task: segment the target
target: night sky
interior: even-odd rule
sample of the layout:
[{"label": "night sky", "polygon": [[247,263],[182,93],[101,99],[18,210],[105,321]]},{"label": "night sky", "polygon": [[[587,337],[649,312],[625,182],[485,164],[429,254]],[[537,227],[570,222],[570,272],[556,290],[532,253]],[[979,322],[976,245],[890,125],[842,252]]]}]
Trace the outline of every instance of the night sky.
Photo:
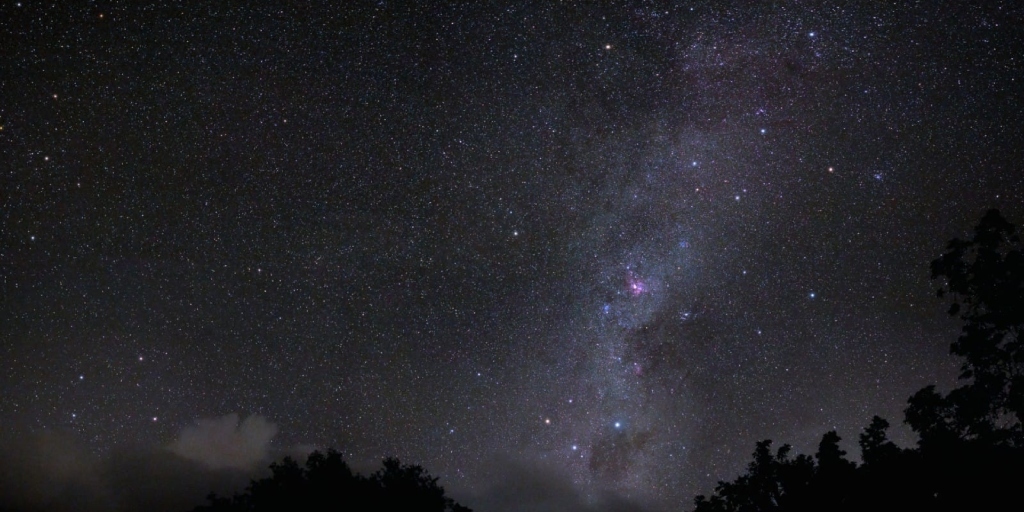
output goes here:
[{"label": "night sky", "polygon": [[[907,396],[926,384],[952,385],[958,363],[947,351],[957,329],[929,278],[928,263],[994,206],[1015,223],[1024,219],[1024,12],[1016,2],[422,2],[342,2],[324,8],[288,2],[2,2],[0,24],[0,443],[24,449],[41,436],[64,436],[68,448],[45,452],[101,459],[126,447],[166,450],[211,467],[262,467],[270,458],[312,447],[337,447],[358,468],[390,455],[427,467],[460,502],[485,512],[556,503],[564,509],[636,506],[655,511],[680,509],[742,470],[757,440],[769,438],[812,454],[822,433],[835,427],[854,456],[857,435],[876,413],[898,425]],[[212,431],[242,447],[219,459],[203,443]]]}]

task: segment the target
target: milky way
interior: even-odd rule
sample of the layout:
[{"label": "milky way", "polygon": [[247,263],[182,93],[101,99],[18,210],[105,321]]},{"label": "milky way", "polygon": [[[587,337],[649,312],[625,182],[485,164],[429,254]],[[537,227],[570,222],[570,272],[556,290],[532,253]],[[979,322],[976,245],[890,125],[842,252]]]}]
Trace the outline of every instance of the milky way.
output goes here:
[{"label": "milky way", "polygon": [[[92,3],[82,8],[23,1],[0,5],[0,145],[3,182],[0,197],[0,390],[0,440],[8,444],[41,432],[67,432],[97,455],[127,446],[178,447],[193,424],[230,426],[244,416],[281,454],[299,447],[338,447],[358,466],[392,455],[427,466],[462,501],[486,512],[545,502],[601,506],[625,501],[653,510],[676,510],[742,469],[756,441],[767,437],[811,453],[823,432],[836,428],[854,454],[856,436],[876,413],[898,424],[906,397],[927,383],[949,386],[956,372],[946,350],[956,329],[934,296],[927,263],[993,206],[1020,223],[1024,203],[1021,9],[1006,1],[980,6],[793,3],[528,3],[449,6],[383,2],[342,8]],[[513,492],[511,483],[533,473],[540,480]],[[235,458],[248,462],[264,455],[256,448]]]}]

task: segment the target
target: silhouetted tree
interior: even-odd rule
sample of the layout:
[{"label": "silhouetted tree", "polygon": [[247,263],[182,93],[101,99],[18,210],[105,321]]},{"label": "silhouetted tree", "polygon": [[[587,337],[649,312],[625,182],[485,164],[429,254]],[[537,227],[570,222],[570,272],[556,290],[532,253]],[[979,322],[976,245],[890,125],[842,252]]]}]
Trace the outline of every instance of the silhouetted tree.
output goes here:
[{"label": "silhouetted tree", "polygon": [[695,497],[696,511],[701,512],[733,512],[785,510],[794,504],[794,500],[804,496],[814,476],[815,468],[813,460],[805,455],[800,455],[795,458],[790,458],[791,446],[784,445],[773,455],[771,451],[771,440],[764,440],[756,444],[752,462],[748,465],[747,472],[732,482],[719,482],[714,495],[709,499],[702,495]]},{"label": "silhouetted tree", "polygon": [[951,296],[950,314],[959,317],[964,323],[960,336],[951,346],[951,353],[963,358],[960,378],[968,382],[943,397],[932,387],[926,388],[912,397],[907,413],[908,424],[926,440],[933,436],[956,437],[1024,447],[1022,428],[1024,421],[1024,352],[1020,336],[1024,323],[1024,256],[1015,226],[1002,217],[998,210],[990,210],[983,217],[970,240],[953,239],[947,246],[947,252],[931,263],[932,278],[945,278],[946,284],[937,291],[940,297]]},{"label": "silhouetted tree", "polygon": [[817,463],[815,473],[811,485],[810,501],[814,508],[836,510],[844,510],[850,507],[851,492],[848,484],[854,473],[856,465],[845,458],[846,452],[840,448],[839,443],[841,438],[836,431],[828,431],[822,438],[815,456]]},{"label": "silhouetted tree", "polygon": [[448,510],[452,500],[445,497],[444,489],[437,484],[437,478],[430,477],[420,466],[401,465],[398,459],[390,458],[383,462],[384,467],[372,475],[369,479],[371,486],[376,492],[380,503],[384,510],[406,510],[439,511]]},{"label": "silhouetted tree", "polygon": [[402,464],[395,457],[384,460],[382,469],[367,477],[354,473],[336,450],[329,450],[326,454],[315,452],[308,456],[305,467],[300,467],[296,461],[287,457],[282,462],[270,464],[271,476],[251,482],[246,491],[231,498],[226,498],[209,495],[209,505],[197,507],[193,512],[244,512],[312,511],[353,512],[395,510],[414,512],[472,512],[469,508],[462,506],[446,496],[443,487],[420,466]]},{"label": "silhouetted tree", "polygon": [[887,438],[888,421],[875,416],[859,437],[862,465],[846,460],[836,431],[825,433],[813,461],[804,455],[789,460],[787,447],[774,457],[770,454],[770,441],[759,442],[746,473],[732,482],[719,482],[712,497],[696,496],[695,503],[698,512],[747,511],[874,510],[1017,510],[1023,507],[1018,489],[1024,470],[1024,348],[1020,337],[1024,322],[1024,257],[1015,227],[993,209],[984,216],[969,241],[955,239],[947,245],[947,252],[931,263],[932,278],[945,278],[945,285],[939,289],[939,297],[952,296],[951,314],[963,320],[963,329],[950,352],[963,358],[960,379],[965,383],[944,395],[929,385],[909,398],[904,420],[919,436],[917,448],[901,449]]},{"label": "silhouetted tree", "polygon": [[893,442],[888,439],[887,431],[889,427],[889,422],[878,416],[874,416],[869,426],[860,434],[859,443],[862,453],[861,460],[865,466],[883,466],[890,462],[900,455],[900,450]]}]

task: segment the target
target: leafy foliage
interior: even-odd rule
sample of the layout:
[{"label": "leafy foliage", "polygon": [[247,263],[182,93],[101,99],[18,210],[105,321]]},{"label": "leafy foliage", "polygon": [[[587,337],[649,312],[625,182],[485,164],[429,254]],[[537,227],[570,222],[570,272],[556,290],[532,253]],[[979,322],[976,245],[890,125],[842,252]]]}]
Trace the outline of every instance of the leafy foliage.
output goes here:
[{"label": "leafy foliage", "polygon": [[734,511],[781,510],[792,501],[792,497],[797,496],[806,490],[815,473],[815,466],[813,460],[805,455],[790,458],[791,447],[785,444],[775,453],[771,452],[771,440],[758,442],[753,455],[753,461],[749,464],[747,473],[733,482],[719,482],[714,495],[709,499],[702,495],[695,498],[696,510],[700,512],[725,511]]},{"label": "leafy foliage", "polygon": [[354,473],[338,452],[331,450],[326,453],[314,452],[308,458],[303,468],[295,460],[286,457],[282,462],[271,464],[271,477],[252,481],[245,492],[230,498],[208,496],[210,504],[196,508],[193,512],[214,512],[349,511],[355,512],[389,510],[399,510],[413,512],[472,512],[445,495],[444,488],[420,466],[401,464],[398,459],[390,458],[383,461],[383,468],[367,477]]},{"label": "leafy foliage", "polygon": [[964,358],[960,377],[967,382],[944,397],[928,387],[911,398],[907,421],[923,438],[953,435],[1020,447],[1024,445],[1021,426],[1024,421],[1024,349],[1020,335],[1024,322],[1024,254],[1014,225],[1005,220],[997,210],[991,210],[982,218],[970,240],[953,239],[947,246],[948,251],[930,264],[933,278],[944,278],[947,284],[938,290],[939,297],[952,296],[950,314],[959,316],[963,323],[961,335],[951,346],[951,353]]},{"label": "leafy foliage", "polygon": [[1024,472],[1024,351],[1020,335],[1024,322],[1024,257],[1016,228],[993,209],[984,216],[969,241],[955,239],[947,245],[947,252],[931,263],[932,278],[945,278],[945,285],[939,289],[939,297],[952,297],[951,315],[958,315],[964,326],[958,339],[951,346],[951,353],[963,358],[960,379],[965,383],[944,396],[933,386],[924,387],[909,399],[904,421],[920,436],[917,448],[903,450],[887,439],[888,421],[876,416],[860,435],[861,465],[847,460],[835,432],[825,433],[814,460],[802,455],[790,459],[788,445],[772,456],[769,441],[758,442],[748,472],[732,482],[720,482],[711,497],[696,496],[696,512],[848,510],[1013,510],[1021,508],[1017,487]]}]

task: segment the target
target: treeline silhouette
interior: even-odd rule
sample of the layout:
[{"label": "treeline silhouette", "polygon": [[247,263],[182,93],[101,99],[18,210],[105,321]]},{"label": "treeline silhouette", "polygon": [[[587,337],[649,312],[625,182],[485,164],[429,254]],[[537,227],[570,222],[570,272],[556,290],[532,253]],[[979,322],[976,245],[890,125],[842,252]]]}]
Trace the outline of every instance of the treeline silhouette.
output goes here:
[{"label": "treeline silhouette", "polygon": [[208,495],[209,504],[195,508],[193,512],[349,511],[353,512],[398,510],[413,512],[472,512],[445,495],[445,489],[420,466],[402,464],[395,458],[384,459],[382,468],[369,476],[355,474],[337,451],[329,450],[326,454],[317,451],[309,455],[304,467],[287,457],[280,463],[270,464],[272,476],[251,482],[244,492],[229,498]]},{"label": "treeline silhouette", "polygon": [[713,495],[695,497],[696,512],[847,510],[1024,510],[1021,498],[1024,485],[1024,355],[1021,332],[1024,327],[1024,255],[1016,228],[996,210],[986,212],[969,240],[953,239],[943,255],[931,263],[932,278],[945,280],[937,295],[951,300],[949,313],[964,322],[961,334],[951,346],[951,353],[962,358],[959,387],[944,395],[929,385],[909,398],[903,421],[919,436],[916,448],[899,448],[887,438],[888,421],[876,416],[860,435],[861,464],[847,460],[836,431],[825,433],[814,456],[792,456],[788,444],[773,452],[771,440],[758,442],[746,472],[731,482],[719,482]]}]

